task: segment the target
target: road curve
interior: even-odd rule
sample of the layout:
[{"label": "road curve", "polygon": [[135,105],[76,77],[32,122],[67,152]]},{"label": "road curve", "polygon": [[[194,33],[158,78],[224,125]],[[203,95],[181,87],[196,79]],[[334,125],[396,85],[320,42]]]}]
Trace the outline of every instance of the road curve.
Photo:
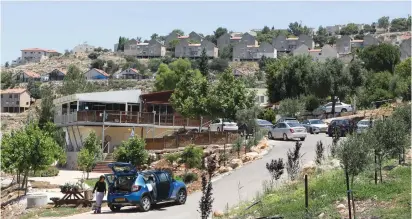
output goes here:
[{"label": "road curve", "polygon": [[[262,182],[269,179],[269,175],[265,167],[266,163],[273,159],[283,158],[286,161],[286,154],[289,149],[294,147],[295,142],[291,141],[276,141],[270,140],[269,143],[275,147],[262,159],[250,163],[217,181],[213,183],[213,195],[214,199],[213,208],[215,210],[225,211],[226,206],[233,207],[241,201],[249,200],[255,197],[256,193],[261,191],[262,187]],[[198,212],[201,195],[199,191],[189,196],[185,205],[178,206],[170,205],[161,205],[150,211],[144,213],[138,212],[136,208],[122,209],[120,212],[112,213],[108,207],[102,209],[102,214],[85,213],[63,218],[68,219],[88,219],[92,218],[107,219],[123,219],[123,217],[133,217],[153,219],[160,219],[164,218],[171,219],[196,219],[201,217]],[[313,160],[315,156],[315,150],[317,141],[322,141],[325,147],[332,143],[332,139],[323,134],[309,135],[303,143],[301,151],[302,156],[302,164],[305,164]]]}]

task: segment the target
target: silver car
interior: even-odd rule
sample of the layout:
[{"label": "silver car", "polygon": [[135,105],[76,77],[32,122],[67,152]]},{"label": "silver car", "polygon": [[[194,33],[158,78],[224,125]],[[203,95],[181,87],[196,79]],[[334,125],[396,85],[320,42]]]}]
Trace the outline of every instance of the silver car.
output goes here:
[{"label": "silver car", "polygon": [[304,121],[303,120],[302,125],[308,130],[306,131],[312,134],[325,133],[327,133],[328,126],[326,123],[319,119],[309,119]]},{"label": "silver car", "polygon": [[[358,134],[359,134],[363,133],[367,131],[367,129],[369,129],[371,125],[371,120],[364,119],[366,120],[362,120],[357,123],[356,130]],[[373,125],[373,120],[372,123]]]},{"label": "silver car", "polygon": [[307,135],[307,133],[306,128],[301,125],[300,123],[281,122],[279,123],[278,123],[274,126],[272,128],[268,133],[268,138],[271,139],[282,139],[286,141],[286,140],[293,139],[299,139],[302,141],[304,141]]}]

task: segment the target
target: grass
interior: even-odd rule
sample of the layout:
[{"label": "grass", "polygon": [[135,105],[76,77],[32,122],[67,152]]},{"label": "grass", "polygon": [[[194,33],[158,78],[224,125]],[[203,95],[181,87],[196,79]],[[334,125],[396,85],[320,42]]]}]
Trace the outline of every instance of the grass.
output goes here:
[{"label": "grass", "polygon": [[[411,166],[399,166],[390,171],[384,171],[384,180],[382,184],[374,185],[373,173],[367,172],[355,178],[352,190],[356,201],[357,209],[365,208],[365,211],[357,212],[357,216],[379,216],[379,218],[410,218],[411,212],[410,202],[411,188]],[[250,206],[251,203],[246,204],[235,210],[230,212],[231,215],[236,215],[241,218],[247,214],[266,216],[280,215],[286,218],[304,218],[306,214],[304,204],[304,187],[303,180],[298,182],[286,185],[256,198],[262,202],[244,212],[245,207]],[[347,205],[346,196],[346,182],[344,176],[344,172],[340,169],[336,169],[319,175],[308,177],[309,187],[309,209],[308,213],[310,218],[314,218],[323,212],[326,218],[341,218],[340,213],[336,210],[336,206],[340,203]],[[375,200],[368,202],[366,200]]]}]

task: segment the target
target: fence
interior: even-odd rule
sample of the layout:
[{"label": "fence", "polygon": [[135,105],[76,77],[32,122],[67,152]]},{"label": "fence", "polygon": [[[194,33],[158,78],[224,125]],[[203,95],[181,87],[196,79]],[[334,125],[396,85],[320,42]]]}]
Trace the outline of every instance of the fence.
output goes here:
[{"label": "fence", "polygon": [[176,149],[180,147],[184,147],[190,144],[202,145],[215,144],[227,144],[234,141],[238,137],[238,133],[222,132],[200,132],[202,133],[180,134],[172,136],[165,136],[161,138],[145,138],[146,144],[146,150],[157,150],[172,149]]}]

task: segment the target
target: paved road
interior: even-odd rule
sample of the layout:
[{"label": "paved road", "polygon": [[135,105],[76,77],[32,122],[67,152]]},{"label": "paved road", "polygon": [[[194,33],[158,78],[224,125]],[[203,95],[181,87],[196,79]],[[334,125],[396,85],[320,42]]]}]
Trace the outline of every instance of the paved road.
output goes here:
[{"label": "paved road", "polygon": [[[273,159],[282,158],[286,161],[286,153],[289,149],[294,147],[295,142],[291,141],[286,142],[282,141],[270,141],[269,143],[275,146],[263,159],[255,161],[235,171],[231,174],[213,183],[213,196],[215,200],[213,204],[213,209],[223,211],[227,205],[233,206],[239,203],[239,199],[243,201],[253,199],[257,192],[261,191],[262,187],[262,180],[269,180],[269,175],[265,167],[266,163]],[[168,218],[169,219],[195,219],[200,217],[197,211],[199,204],[198,205],[202,193],[198,192],[189,196],[185,205],[179,206],[161,206],[148,212],[142,213],[137,211],[136,208],[125,209],[117,213],[113,213],[107,208],[102,209],[102,214],[98,215],[90,213],[81,214],[69,217],[66,219],[79,219],[88,218],[113,219],[126,217],[134,217],[156,219]],[[304,142],[301,150],[303,155],[302,160],[303,165],[313,160],[315,156],[315,149],[317,141],[321,140],[325,146],[332,143],[332,139],[323,134],[309,135]],[[243,188],[239,190],[239,186]]]}]

